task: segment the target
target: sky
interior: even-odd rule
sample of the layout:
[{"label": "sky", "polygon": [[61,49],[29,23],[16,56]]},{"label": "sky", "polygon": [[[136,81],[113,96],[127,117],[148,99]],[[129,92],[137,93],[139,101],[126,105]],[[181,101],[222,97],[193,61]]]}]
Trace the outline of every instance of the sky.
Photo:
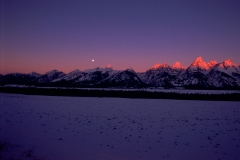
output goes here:
[{"label": "sky", "polygon": [[110,64],[115,70],[123,70],[128,68],[132,68],[138,72],[143,72],[152,67],[157,63],[166,63],[171,66],[178,60],[183,66],[188,67],[197,57],[202,56],[204,61],[208,62],[214,59],[218,62],[222,62],[227,59],[231,59],[235,64],[240,64],[240,0],[143,0],[42,0],[38,1],[32,0],[1,0],[1,16],[0,35],[1,39],[0,48],[0,74],[5,74],[14,72],[27,73],[34,71],[42,74],[54,69],[68,73],[76,69],[83,70],[99,67],[104,67]]}]

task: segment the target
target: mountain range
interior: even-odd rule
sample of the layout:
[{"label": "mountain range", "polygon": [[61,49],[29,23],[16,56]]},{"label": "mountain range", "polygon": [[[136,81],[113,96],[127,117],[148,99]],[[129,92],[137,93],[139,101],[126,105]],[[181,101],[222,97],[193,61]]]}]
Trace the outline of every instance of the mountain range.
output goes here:
[{"label": "mountain range", "polygon": [[152,67],[145,72],[137,73],[133,69],[129,68],[125,70],[114,70],[109,66],[102,68],[97,68],[81,71],[77,69],[67,74],[63,72],[57,70],[53,70],[46,73],[42,75],[35,72],[32,72],[28,74],[16,73],[12,73],[4,75],[0,75],[0,85],[6,85],[13,84],[35,86],[40,86],[85,87],[95,87],[104,88],[108,87],[121,88],[139,88],[154,87],[175,88],[179,87],[190,88],[217,89],[219,88],[230,89],[240,89],[240,66],[234,63],[229,59],[223,62],[219,63],[214,60],[207,63],[203,61],[202,57],[198,57],[189,67],[185,68],[177,61],[172,67],[165,63],[163,64],[157,64]]}]

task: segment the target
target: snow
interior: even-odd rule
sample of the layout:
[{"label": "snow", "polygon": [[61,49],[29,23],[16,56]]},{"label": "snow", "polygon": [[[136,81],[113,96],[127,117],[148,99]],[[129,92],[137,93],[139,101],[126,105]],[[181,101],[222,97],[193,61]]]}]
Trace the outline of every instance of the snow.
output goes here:
[{"label": "snow", "polygon": [[209,68],[208,64],[207,63],[203,61],[202,57],[201,56],[199,57],[191,64],[189,68],[195,68],[193,69],[197,68],[204,69],[204,70],[208,70]]},{"label": "snow", "polygon": [[63,80],[72,80],[82,75],[83,75],[83,71],[82,73],[81,71],[77,69],[69,73],[62,77],[56,79],[51,82],[55,82]]},{"label": "snow", "polygon": [[162,65],[160,64],[155,64],[153,67],[153,69],[156,69],[162,67]]},{"label": "snow", "polygon": [[213,60],[207,63],[209,68],[210,68],[214,67],[217,63],[217,61]]},{"label": "snow", "polygon": [[224,62],[219,64],[216,69],[221,72],[223,72],[231,76],[232,76],[232,74],[233,72],[238,73],[240,73],[239,68],[238,70],[237,65],[233,64],[231,65],[229,61],[226,62],[228,62],[227,64],[224,60]]},{"label": "snow", "polygon": [[[60,97],[20,95],[12,94],[6,94],[0,93],[0,123],[0,141],[8,142],[8,150],[4,147],[1,153],[3,159],[20,157],[19,159],[58,159],[107,159],[111,160],[132,159],[194,159],[198,160],[203,159],[240,159],[240,134],[239,130],[240,120],[239,115],[240,113],[239,102],[201,101],[169,100],[156,100],[111,98]],[[33,156],[29,158],[26,154],[31,152]]]},{"label": "snow", "polygon": [[66,74],[60,71],[56,70],[51,70],[53,71],[50,71],[43,75],[39,77],[38,81],[37,79],[38,83],[47,83],[59,78],[60,78],[66,75]]},{"label": "snow", "polygon": [[[125,72],[131,72],[137,75],[142,81],[148,85],[160,87],[168,86],[167,80],[171,86],[172,83],[175,86],[181,86],[194,84],[195,85],[200,85],[203,87],[226,87],[230,86],[238,88],[240,85],[240,67],[229,59],[228,59],[221,63],[219,63],[214,60],[207,63],[203,61],[202,57],[198,57],[187,69],[183,67],[180,62],[176,62],[173,66],[169,66],[169,65],[165,63],[161,64],[157,64],[145,72],[137,73],[131,68],[124,70],[113,70],[110,64],[103,68],[98,67],[93,69],[89,69],[84,71],[81,71],[77,69],[67,74],[60,71],[54,70],[50,71],[43,75],[38,74],[34,72],[27,74],[16,73],[8,74],[4,76],[0,75],[3,84],[7,83],[5,82],[18,83],[16,78],[26,79],[26,84],[36,83],[43,84],[51,82],[66,81],[70,84],[93,85],[97,85],[105,83],[105,84],[109,81],[113,81],[118,82],[126,79],[127,82],[128,76]],[[122,76],[123,79],[119,79],[121,74],[125,74],[127,76]],[[138,83],[137,81],[132,83]],[[127,87],[123,85],[122,87]]]},{"label": "snow", "polygon": [[168,64],[164,63],[162,64],[156,64],[149,70],[154,70],[164,68],[162,69],[166,68],[169,69],[170,67]]},{"label": "snow", "polygon": [[104,73],[107,72],[114,70],[111,68],[104,68],[96,67],[98,68],[84,70],[85,73],[89,73],[97,71],[100,71]]},{"label": "snow", "polygon": [[172,67],[172,69],[184,69],[184,68],[181,64],[180,62],[175,62],[175,63]]},{"label": "snow", "polygon": [[230,59],[228,59],[224,61],[223,64],[225,67],[236,67],[237,69],[237,64],[233,63]]},{"label": "snow", "polygon": [[137,75],[144,83],[146,81],[147,77],[145,72],[139,72],[141,73],[137,73]]}]

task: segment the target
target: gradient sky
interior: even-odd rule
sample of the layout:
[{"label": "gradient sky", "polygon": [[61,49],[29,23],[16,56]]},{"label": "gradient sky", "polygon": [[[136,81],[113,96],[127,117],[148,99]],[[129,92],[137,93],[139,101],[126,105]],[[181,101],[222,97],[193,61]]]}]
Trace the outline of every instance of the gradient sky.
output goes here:
[{"label": "gradient sky", "polygon": [[[110,64],[115,69],[125,69],[130,67],[139,72],[145,71],[157,63],[166,63],[171,65],[178,60],[183,66],[188,67],[198,56],[202,56],[205,62],[215,59],[219,63],[229,58],[235,63],[240,64],[240,0],[190,0],[186,1],[178,0],[173,1],[169,0],[61,0],[1,0],[1,41],[0,45],[1,49],[0,72],[2,74],[13,72],[28,73],[34,71],[40,73],[44,73],[52,69],[56,69],[67,73],[76,69],[83,70],[98,67],[104,67]],[[95,62],[90,61],[94,58]]]}]

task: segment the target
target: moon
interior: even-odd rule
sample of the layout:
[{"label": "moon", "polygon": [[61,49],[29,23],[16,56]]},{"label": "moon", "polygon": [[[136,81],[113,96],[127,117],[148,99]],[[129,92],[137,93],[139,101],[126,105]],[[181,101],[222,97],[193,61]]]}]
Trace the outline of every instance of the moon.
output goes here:
[{"label": "moon", "polygon": [[94,62],[94,59],[92,59],[92,62]]}]

